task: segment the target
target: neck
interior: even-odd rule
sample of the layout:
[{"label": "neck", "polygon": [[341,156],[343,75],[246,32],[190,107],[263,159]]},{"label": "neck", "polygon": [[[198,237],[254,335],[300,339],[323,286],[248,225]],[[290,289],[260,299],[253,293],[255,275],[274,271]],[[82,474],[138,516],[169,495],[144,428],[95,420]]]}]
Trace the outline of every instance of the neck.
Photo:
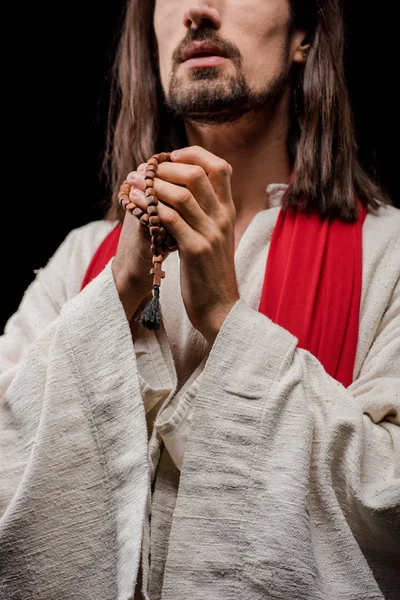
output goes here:
[{"label": "neck", "polygon": [[218,125],[207,125],[190,122],[185,123],[186,133],[189,145],[199,145],[229,162],[233,169],[232,180],[232,191],[233,199],[236,209],[237,220],[245,221],[250,219],[258,212],[268,207],[268,199],[265,188],[272,183],[288,183],[290,178],[291,170],[286,143],[289,124],[287,102],[284,98],[275,108],[261,111],[244,116],[237,122]]}]

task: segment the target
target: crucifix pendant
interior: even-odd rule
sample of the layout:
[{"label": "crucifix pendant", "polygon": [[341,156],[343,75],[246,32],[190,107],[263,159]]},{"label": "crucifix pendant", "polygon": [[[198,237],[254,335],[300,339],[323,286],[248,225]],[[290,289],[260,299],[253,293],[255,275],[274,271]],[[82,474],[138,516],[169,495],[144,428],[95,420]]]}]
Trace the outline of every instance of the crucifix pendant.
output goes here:
[{"label": "crucifix pendant", "polygon": [[161,279],[165,277],[165,273],[161,268],[161,264],[160,262],[156,262],[150,272],[150,274],[153,274],[153,285],[161,286]]}]

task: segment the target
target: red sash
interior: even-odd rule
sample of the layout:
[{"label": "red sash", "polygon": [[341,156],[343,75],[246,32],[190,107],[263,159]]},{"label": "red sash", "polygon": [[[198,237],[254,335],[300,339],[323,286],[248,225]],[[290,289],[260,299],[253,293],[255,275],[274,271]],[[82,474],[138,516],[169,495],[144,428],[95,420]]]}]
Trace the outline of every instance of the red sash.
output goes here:
[{"label": "red sash", "polygon": [[80,288],[82,289],[103,270],[110,260],[116,254],[119,238],[121,231],[121,225],[117,224],[105,238],[101,243],[95,252],[87,269]]},{"label": "red sash", "polygon": [[[347,387],[352,382],[354,364],[358,339],[359,316],[362,282],[362,228],[367,211],[360,205],[360,216],[355,223],[344,223],[338,220],[330,221],[321,221],[318,215],[280,211],[270,244],[260,303],[258,310],[298,338],[298,346],[309,351],[321,362],[328,374]],[[82,288],[100,273],[116,252],[121,228],[118,224],[106,237],[95,252],[82,283]]]}]

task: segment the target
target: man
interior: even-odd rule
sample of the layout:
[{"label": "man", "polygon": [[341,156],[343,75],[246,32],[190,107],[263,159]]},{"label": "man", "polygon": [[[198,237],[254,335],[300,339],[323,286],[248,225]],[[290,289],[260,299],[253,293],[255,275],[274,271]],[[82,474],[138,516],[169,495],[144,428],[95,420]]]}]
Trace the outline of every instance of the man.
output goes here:
[{"label": "man", "polygon": [[[1,340],[2,442],[1,598],[183,599],[269,598],[316,600],[399,598],[400,419],[399,414],[400,335],[399,330],[400,215],[358,163],[341,61],[342,25],[337,2],[177,0],[133,1],[128,4],[118,57],[119,88],[110,103],[119,107],[110,140],[113,201],[107,218],[72,231],[27,291]],[[176,251],[150,254],[149,228],[141,217],[149,209],[145,173],[152,154],[172,151],[167,162],[155,162],[154,191],[159,220],[176,242]],[[160,287],[161,327],[147,330],[139,319],[154,288],[153,256],[162,256],[166,273]],[[126,212],[119,207],[118,194],[124,181],[129,188]]]}]

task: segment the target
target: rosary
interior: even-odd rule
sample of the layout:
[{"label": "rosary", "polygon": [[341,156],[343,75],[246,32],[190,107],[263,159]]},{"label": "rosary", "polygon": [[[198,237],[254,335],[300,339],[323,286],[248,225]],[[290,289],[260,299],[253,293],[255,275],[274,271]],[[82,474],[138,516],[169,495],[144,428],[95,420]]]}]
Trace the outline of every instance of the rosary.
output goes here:
[{"label": "rosary", "polygon": [[136,320],[145,328],[151,330],[160,328],[161,318],[161,309],[159,297],[160,293],[161,280],[165,277],[165,273],[162,269],[163,258],[166,252],[175,251],[177,247],[174,239],[161,224],[157,207],[159,202],[154,189],[154,179],[156,176],[158,165],[166,161],[170,161],[170,153],[164,151],[163,153],[155,154],[147,161],[145,173],[145,191],[147,202],[147,211],[145,212],[138,207],[130,200],[129,195],[131,187],[129,183],[125,181],[120,187],[118,198],[120,206],[137,218],[149,228],[151,239],[150,251],[152,255],[152,260],[153,266],[150,272],[153,276],[153,297]]}]

